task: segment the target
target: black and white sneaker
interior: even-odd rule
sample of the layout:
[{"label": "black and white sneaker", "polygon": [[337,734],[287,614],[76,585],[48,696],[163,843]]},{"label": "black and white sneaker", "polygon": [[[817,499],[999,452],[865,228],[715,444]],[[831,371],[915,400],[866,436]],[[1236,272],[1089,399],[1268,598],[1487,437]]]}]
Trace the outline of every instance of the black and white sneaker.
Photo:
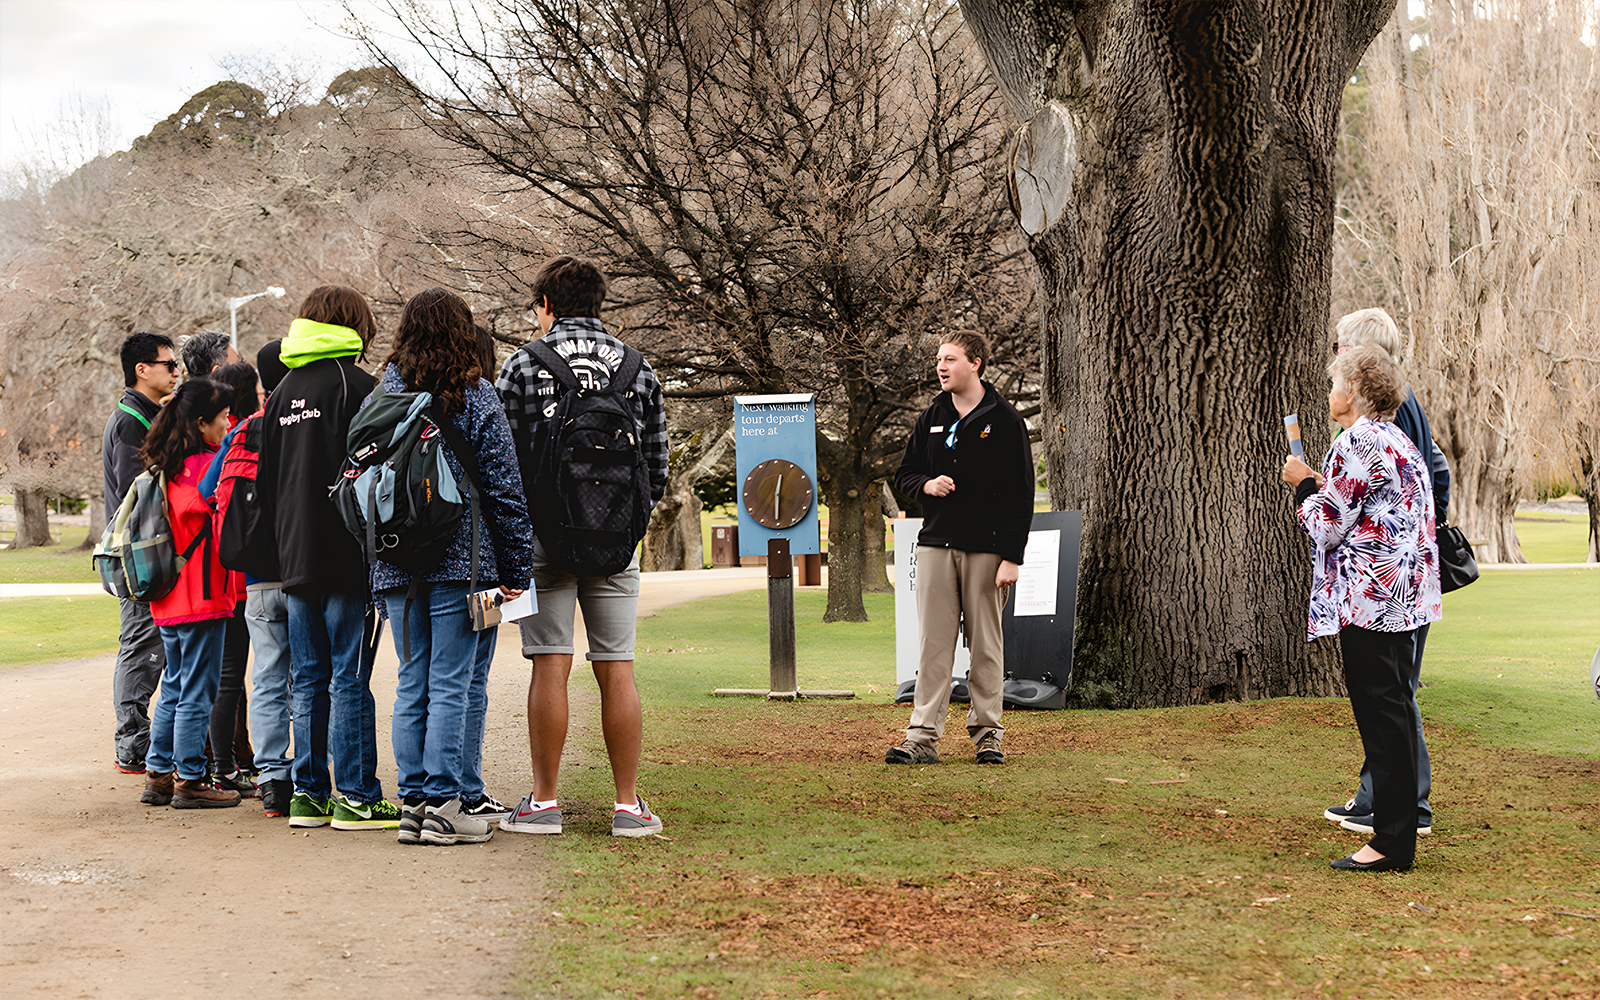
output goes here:
[{"label": "black and white sneaker", "polygon": [[1323,818],[1331,822],[1338,823],[1356,816],[1370,815],[1370,809],[1357,810],[1355,807],[1356,799],[1352,798],[1341,806],[1332,806],[1324,811]]},{"label": "black and white sneaker", "polygon": [[400,821],[397,834],[397,843],[409,845],[417,845],[422,843],[421,834],[426,811],[426,799],[422,797],[403,797],[400,806]]},{"label": "black and white sneaker", "polygon": [[493,796],[486,792],[483,796],[475,801],[470,802],[463,800],[461,811],[462,815],[484,820],[492,825],[511,816],[514,810],[500,802]]}]

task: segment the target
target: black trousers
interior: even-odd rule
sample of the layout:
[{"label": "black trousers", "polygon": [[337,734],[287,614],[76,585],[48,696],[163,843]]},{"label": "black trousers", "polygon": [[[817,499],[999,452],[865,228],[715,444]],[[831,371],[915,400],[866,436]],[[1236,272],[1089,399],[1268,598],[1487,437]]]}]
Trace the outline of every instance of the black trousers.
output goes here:
[{"label": "black trousers", "polygon": [[245,603],[242,599],[236,606],[235,613],[227,622],[224,635],[221,681],[210,719],[209,749],[214,774],[227,774],[236,769],[241,761],[246,767],[253,766],[253,751],[249,744],[245,680],[249,649],[249,636],[243,614]]},{"label": "black trousers", "polygon": [[1349,624],[1340,631],[1342,659],[1349,696],[1373,782],[1374,808],[1374,834],[1368,844],[1375,850],[1400,864],[1409,865],[1414,860],[1417,835],[1418,718],[1408,679],[1414,658],[1414,631],[1380,632]]}]

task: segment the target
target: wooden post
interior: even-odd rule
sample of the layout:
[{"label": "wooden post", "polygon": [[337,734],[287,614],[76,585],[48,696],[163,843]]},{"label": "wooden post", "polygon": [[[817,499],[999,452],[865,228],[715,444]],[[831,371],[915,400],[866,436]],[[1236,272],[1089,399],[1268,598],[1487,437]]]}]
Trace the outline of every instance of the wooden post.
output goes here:
[{"label": "wooden post", "polygon": [[770,684],[768,698],[790,700],[798,698],[794,592],[789,541],[784,538],[771,538],[768,544],[767,568],[768,574],[770,665]]}]

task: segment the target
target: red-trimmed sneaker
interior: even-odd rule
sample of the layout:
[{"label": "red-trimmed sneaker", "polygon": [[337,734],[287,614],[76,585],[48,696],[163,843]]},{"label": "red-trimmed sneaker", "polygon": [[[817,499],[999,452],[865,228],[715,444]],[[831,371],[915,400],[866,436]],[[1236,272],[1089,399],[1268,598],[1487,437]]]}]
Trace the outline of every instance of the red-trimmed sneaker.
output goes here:
[{"label": "red-trimmed sneaker", "polygon": [[625,809],[614,809],[611,833],[613,836],[630,837],[643,837],[660,833],[663,827],[661,819],[652,813],[642,797],[637,797],[637,803],[641,813],[637,815]]},{"label": "red-trimmed sneaker", "polygon": [[521,799],[515,811],[509,816],[499,821],[499,829],[509,832],[531,834],[559,835],[562,831],[562,815],[559,805],[537,810],[533,808],[533,800],[531,793]]}]

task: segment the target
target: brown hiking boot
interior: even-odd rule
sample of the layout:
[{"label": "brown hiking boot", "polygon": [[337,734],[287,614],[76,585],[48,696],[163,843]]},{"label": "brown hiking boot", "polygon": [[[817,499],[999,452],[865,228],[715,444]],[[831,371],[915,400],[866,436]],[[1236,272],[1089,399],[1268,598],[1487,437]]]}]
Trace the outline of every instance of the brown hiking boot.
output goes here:
[{"label": "brown hiking boot", "polygon": [[174,792],[171,803],[173,808],[219,808],[237,806],[242,798],[237,790],[225,790],[215,787],[205,779],[187,779],[177,778],[174,785]]},{"label": "brown hiking boot", "polygon": [[166,806],[171,802],[174,796],[174,776],[172,772],[163,773],[147,772],[143,792],[140,798],[140,803],[156,806]]}]

